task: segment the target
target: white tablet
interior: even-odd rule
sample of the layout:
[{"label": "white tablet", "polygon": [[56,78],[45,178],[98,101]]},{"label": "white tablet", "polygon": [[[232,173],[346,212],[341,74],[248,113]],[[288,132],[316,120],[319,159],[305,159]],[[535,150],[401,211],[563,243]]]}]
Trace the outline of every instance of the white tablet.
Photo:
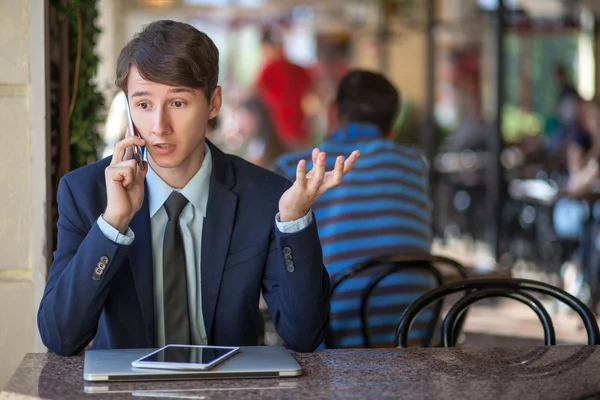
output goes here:
[{"label": "white tablet", "polygon": [[204,370],[209,369],[238,352],[240,347],[209,346],[201,345],[168,345],[132,362],[131,366],[138,368],[173,369],[180,370]]}]

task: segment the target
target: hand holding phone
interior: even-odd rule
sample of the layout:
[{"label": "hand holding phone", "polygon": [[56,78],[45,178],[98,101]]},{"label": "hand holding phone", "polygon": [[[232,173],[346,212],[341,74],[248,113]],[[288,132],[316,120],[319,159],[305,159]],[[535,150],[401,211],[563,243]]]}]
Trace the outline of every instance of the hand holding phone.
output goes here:
[{"label": "hand holding phone", "polygon": [[[139,136],[139,135],[135,129],[132,118],[131,113],[129,102],[126,93],[125,96],[125,101],[127,113],[129,130],[131,136],[132,135]],[[139,168],[144,168],[142,154],[143,151],[141,147],[137,145],[133,145],[133,157],[137,163]]]},{"label": "hand holding phone", "polygon": [[144,182],[148,167],[146,162],[142,160],[142,146],[146,143],[135,131],[126,95],[125,100],[129,122],[129,135],[116,143],[110,165],[105,169],[105,175],[107,198],[107,205],[103,215],[104,220],[120,232],[125,233],[130,221],[142,205],[144,197]]}]

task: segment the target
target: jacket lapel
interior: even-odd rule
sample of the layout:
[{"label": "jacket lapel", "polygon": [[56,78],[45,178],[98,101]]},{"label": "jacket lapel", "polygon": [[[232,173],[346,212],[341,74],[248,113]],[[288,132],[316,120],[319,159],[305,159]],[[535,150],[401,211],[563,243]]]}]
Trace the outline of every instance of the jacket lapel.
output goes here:
[{"label": "jacket lapel", "polygon": [[148,347],[154,347],[155,338],[154,325],[154,288],[151,231],[149,211],[149,202],[148,189],[146,184],[145,189],[145,195],[141,209],[136,213],[129,226],[137,236],[128,250],[128,256],[138,298],[142,312],[142,316],[148,337]]},{"label": "jacket lapel", "polygon": [[210,147],[213,164],[206,215],[203,225],[201,252],[201,274],[202,306],[204,321],[209,343],[212,343],[212,331],[215,314],[215,310],[218,299],[226,258],[229,248],[237,206],[238,196],[230,190],[235,184],[235,178],[231,164],[223,153],[208,141],[207,142]]}]

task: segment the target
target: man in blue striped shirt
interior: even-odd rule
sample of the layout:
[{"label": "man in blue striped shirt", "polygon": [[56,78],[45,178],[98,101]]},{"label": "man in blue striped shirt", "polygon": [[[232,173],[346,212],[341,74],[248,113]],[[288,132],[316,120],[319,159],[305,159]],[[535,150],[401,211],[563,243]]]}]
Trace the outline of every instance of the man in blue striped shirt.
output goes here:
[{"label": "man in blue striped shirt", "polygon": [[[327,156],[327,167],[332,168],[338,155],[348,155],[355,149],[360,151],[361,159],[340,185],[324,194],[313,205],[323,249],[324,263],[333,279],[355,264],[373,257],[392,254],[429,253],[431,238],[431,204],[428,194],[427,167],[420,152],[412,148],[401,146],[388,139],[393,133],[392,127],[400,106],[400,97],[394,86],[381,74],[355,69],[343,78],[338,88],[335,100],[328,111],[330,128],[328,136],[320,148]],[[370,325],[373,346],[391,346],[398,321],[404,307],[431,286],[431,278],[413,273],[398,273],[385,279],[369,301]],[[357,277],[338,287],[331,304],[331,325],[336,337],[337,345],[341,347],[361,347],[363,342],[360,332],[360,296],[370,277]],[[298,161],[312,155],[307,151],[284,155],[276,163],[275,170],[289,179],[294,178]],[[413,329],[413,339],[418,340],[425,336],[417,325]]]}]

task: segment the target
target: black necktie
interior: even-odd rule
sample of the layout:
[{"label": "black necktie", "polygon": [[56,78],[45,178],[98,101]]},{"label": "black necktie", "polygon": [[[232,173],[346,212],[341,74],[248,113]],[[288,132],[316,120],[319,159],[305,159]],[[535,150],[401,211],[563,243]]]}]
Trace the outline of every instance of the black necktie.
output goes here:
[{"label": "black necktie", "polygon": [[164,204],[168,219],[166,226],[163,247],[163,293],[164,315],[165,344],[191,344],[186,269],[185,255],[183,239],[179,225],[179,217],[188,200],[180,192],[173,191]]}]

